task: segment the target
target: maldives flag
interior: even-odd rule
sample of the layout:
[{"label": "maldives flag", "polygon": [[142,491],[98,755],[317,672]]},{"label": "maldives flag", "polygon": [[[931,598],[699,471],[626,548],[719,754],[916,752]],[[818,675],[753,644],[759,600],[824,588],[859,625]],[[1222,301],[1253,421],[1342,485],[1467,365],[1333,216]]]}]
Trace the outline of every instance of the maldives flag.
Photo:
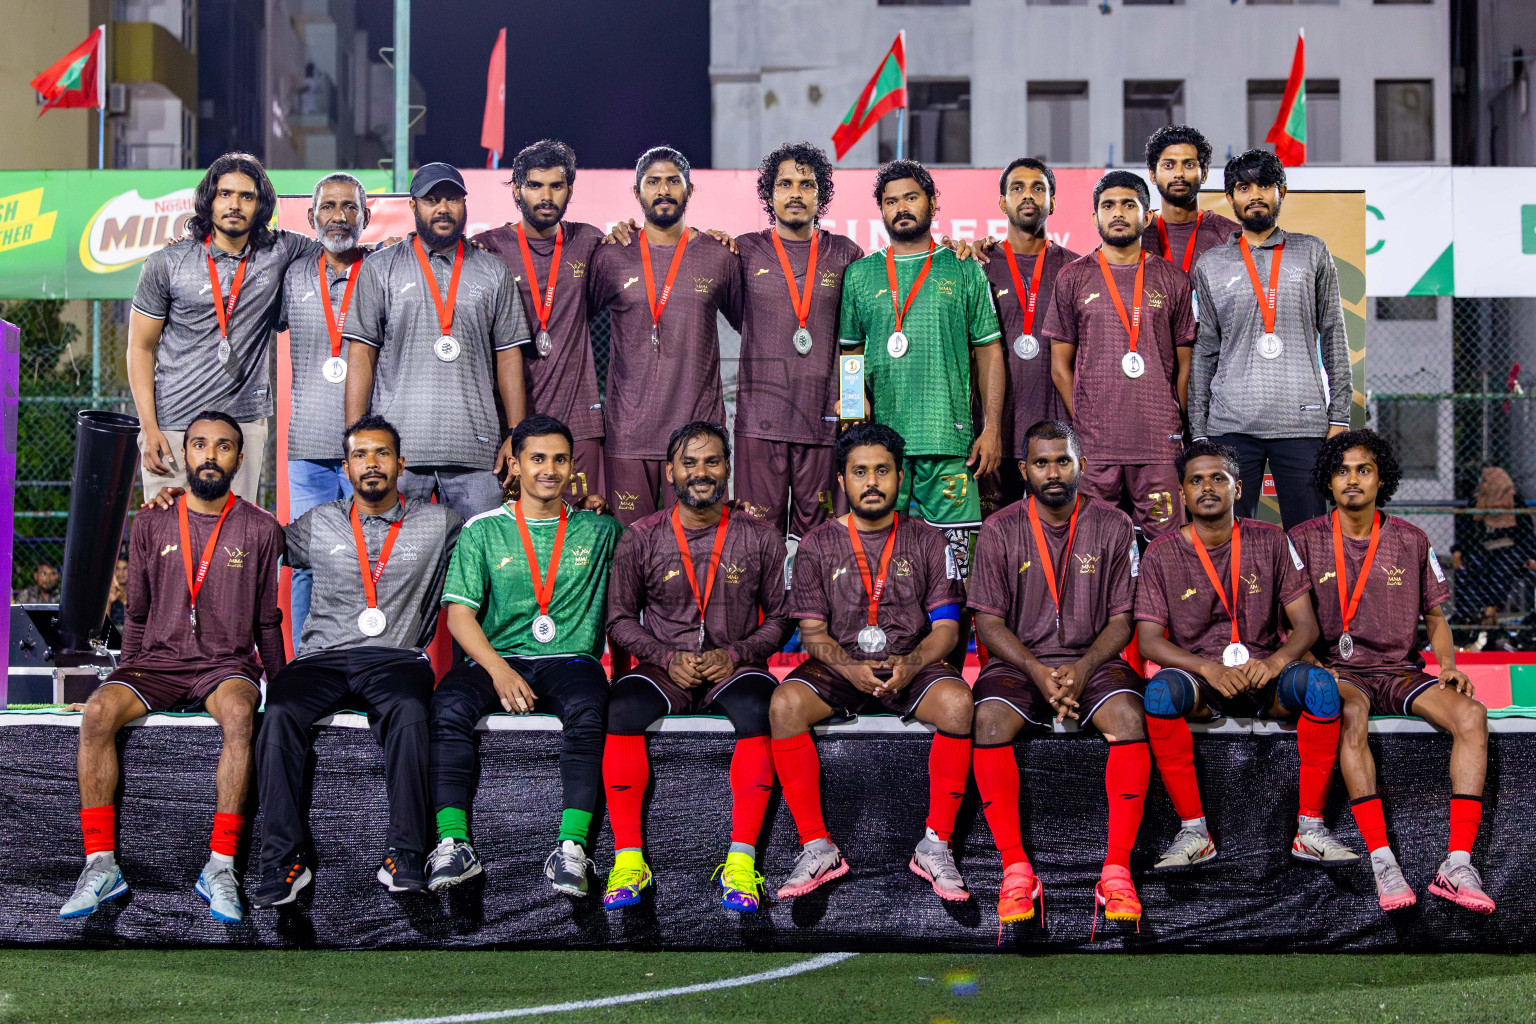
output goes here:
[{"label": "maldives flag", "polygon": [[1304,30],[1299,30],[1298,39],[1288,79],[1276,120],[1264,140],[1275,145],[1276,154],[1284,166],[1301,166],[1306,162],[1306,98],[1304,68]]},{"label": "maldives flag", "polygon": [[45,103],[39,115],[54,107],[73,108],[105,108],[105,76],[103,72],[105,27],[99,25],[86,39],[58,61],[31,81],[30,86],[44,97]]},{"label": "maldives flag", "polygon": [[863,88],[858,98],[832,136],[835,146],[837,159],[841,159],[849,149],[887,113],[907,105],[903,30],[897,37],[874,75]]},{"label": "maldives flag", "polygon": [[493,168],[499,165],[499,156],[504,150],[506,51],[506,29],[502,28],[495,43],[488,68],[487,93],[483,119],[481,145],[489,151],[487,166]]}]

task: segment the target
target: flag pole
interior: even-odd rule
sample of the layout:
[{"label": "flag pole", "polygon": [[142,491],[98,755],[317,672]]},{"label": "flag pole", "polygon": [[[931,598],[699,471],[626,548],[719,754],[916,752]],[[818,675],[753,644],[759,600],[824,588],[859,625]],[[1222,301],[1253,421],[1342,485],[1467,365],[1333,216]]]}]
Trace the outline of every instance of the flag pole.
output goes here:
[{"label": "flag pole", "polygon": [[908,100],[905,96],[907,85],[905,70],[905,28],[899,30],[898,37],[902,43],[903,58],[902,81],[904,100],[903,104],[898,110],[896,149],[896,160],[905,159],[905,134]]},{"label": "flag pole", "polygon": [[394,38],[393,42],[394,78],[394,136],[392,148],[392,166],[393,188],[396,193],[408,192],[410,179],[409,155],[410,151],[409,135],[410,129],[410,32],[411,0],[394,0]]},{"label": "flag pole", "polygon": [[[106,25],[99,26],[100,36],[97,66],[98,136],[97,170],[104,170],[105,141],[106,95],[107,64],[106,59]],[[103,364],[101,338],[101,299],[95,299],[92,306],[91,394],[93,408],[101,405]]]}]

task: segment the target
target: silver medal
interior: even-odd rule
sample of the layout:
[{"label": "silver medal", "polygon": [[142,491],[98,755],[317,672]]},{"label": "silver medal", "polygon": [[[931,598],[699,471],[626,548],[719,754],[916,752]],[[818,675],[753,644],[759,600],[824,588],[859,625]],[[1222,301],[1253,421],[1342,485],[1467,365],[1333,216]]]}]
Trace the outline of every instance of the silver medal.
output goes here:
[{"label": "silver medal", "polygon": [[384,613],[376,607],[364,609],[358,617],[357,622],[359,629],[365,636],[376,637],[382,634],[386,627],[387,623]]},{"label": "silver medal", "polygon": [[189,619],[191,630],[196,631],[198,627],[198,619],[195,606],[190,609]]},{"label": "silver medal", "polygon": [[532,625],[532,634],[534,639],[541,644],[548,644],[556,637],[556,626],[554,620],[548,614],[540,614],[534,618]]},{"label": "silver medal", "polygon": [[435,356],[443,362],[452,362],[459,358],[461,349],[459,344],[452,336],[445,334],[438,338],[433,347]]},{"label": "silver medal", "polygon": [[541,357],[547,357],[552,351],[553,343],[548,331],[541,329],[538,334],[535,340],[535,346],[538,353]]},{"label": "silver medal", "polygon": [[857,639],[858,645],[863,652],[870,654],[875,654],[884,650],[887,643],[887,634],[877,625],[868,625],[859,632]]},{"label": "silver medal", "polygon": [[1022,360],[1030,360],[1036,357],[1040,351],[1040,344],[1033,334],[1026,333],[1015,338],[1013,344],[1013,350],[1016,356]]},{"label": "silver medal", "polygon": [[327,359],[322,366],[322,374],[325,380],[334,384],[339,384],[345,381],[347,374],[347,362],[339,356],[334,356]]},{"label": "silver medal", "polygon": [[1258,352],[1263,358],[1270,359],[1278,358],[1283,353],[1283,343],[1279,336],[1272,332],[1263,334],[1259,341],[1257,347]]},{"label": "silver medal", "polygon": [[812,336],[808,329],[801,327],[794,332],[792,340],[795,350],[801,355],[805,355],[809,354],[812,348],[813,342]]},{"label": "silver medal", "polygon": [[909,350],[909,340],[903,332],[898,330],[890,334],[887,344],[887,352],[891,358],[900,358]]},{"label": "silver medal", "polygon": [[654,351],[659,351],[659,339],[658,326],[654,323],[651,333],[651,344]]},{"label": "silver medal", "polygon": [[232,356],[232,348],[228,338],[221,338],[217,351],[217,356],[220,363],[225,364],[230,363]]},{"label": "silver medal", "polygon": [[1243,643],[1231,643],[1224,648],[1222,655],[1222,664],[1227,667],[1238,667],[1250,661],[1250,652]]},{"label": "silver medal", "polygon": [[1355,650],[1353,638],[1348,632],[1343,632],[1339,639],[1338,646],[1340,657],[1345,660],[1351,659]]},{"label": "silver medal", "polygon": [[1122,369],[1127,378],[1137,379],[1145,373],[1146,367],[1144,358],[1138,352],[1127,352],[1122,359]]}]

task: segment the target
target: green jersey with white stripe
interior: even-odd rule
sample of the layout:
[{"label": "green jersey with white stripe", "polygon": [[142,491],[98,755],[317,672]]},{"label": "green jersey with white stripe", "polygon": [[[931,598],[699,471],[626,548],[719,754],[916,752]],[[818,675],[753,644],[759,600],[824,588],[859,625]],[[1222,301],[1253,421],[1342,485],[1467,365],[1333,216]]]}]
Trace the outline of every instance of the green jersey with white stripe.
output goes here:
[{"label": "green jersey with white stripe", "polygon": [[[883,249],[852,263],[845,272],[842,293],[840,337],[843,346],[865,344],[865,375],[873,400],[873,421],[891,426],[905,438],[907,456],[967,456],[974,438],[971,411],[970,348],[999,340],[1001,332],[986,274],[974,261],[961,261],[948,247],[935,248],[931,270],[902,320],[902,330],[909,341],[906,353],[893,359],[886,343],[897,327]],[[895,257],[899,297],[904,305],[928,255],[916,253]]]},{"label": "green jersey with white stripe", "polygon": [[[530,658],[577,655],[598,658],[603,647],[607,588],[613,553],[623,528],[613,518],[590,511],[571,511],[548,612],[557,626],[554,639],[542,644],[532,634],[532,622],[540,614],[531,571],[511,504],[469,519],[462,529],[449,566],[442,599],[443,604],[458,603],[475,609],[486,637],[500,656]],[[559,519],[527,519],[540,574],[546,585]]]}]

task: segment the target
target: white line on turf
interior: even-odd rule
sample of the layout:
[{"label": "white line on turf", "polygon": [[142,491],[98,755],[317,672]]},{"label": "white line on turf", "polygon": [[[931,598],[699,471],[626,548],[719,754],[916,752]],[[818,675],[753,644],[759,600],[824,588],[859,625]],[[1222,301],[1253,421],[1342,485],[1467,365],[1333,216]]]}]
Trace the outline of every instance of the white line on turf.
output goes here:
[{"label": "white line on turf", "polygon": [[410,1018],[376,1022],[371,1024],[472,1024],[476,1022],[535,1016],[580,1010],[599,1009],[625,1004],[746,986],[790,977],[832,966],[858,955],[854,952],[825,953],[782,968],[697,984],[586,1000],[512,1009],[425,1018]]}]

